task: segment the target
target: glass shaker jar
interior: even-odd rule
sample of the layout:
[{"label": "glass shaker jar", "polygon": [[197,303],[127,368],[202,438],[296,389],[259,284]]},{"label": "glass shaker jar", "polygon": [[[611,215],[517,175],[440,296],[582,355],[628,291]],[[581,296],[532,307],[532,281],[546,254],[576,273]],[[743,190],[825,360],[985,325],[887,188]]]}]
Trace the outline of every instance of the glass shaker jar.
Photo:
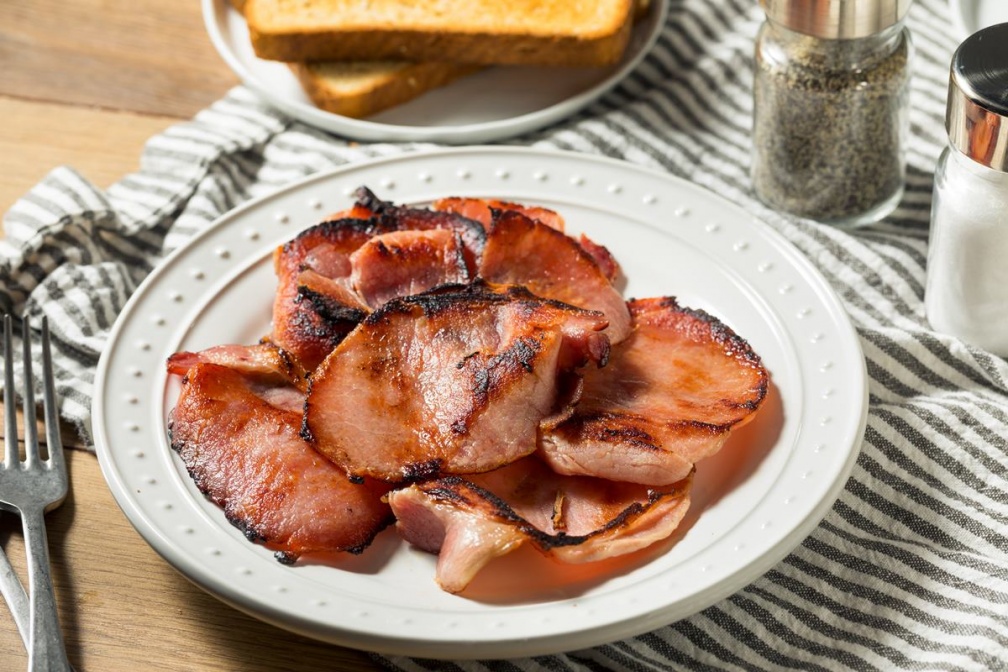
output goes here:
[{"label": "glass shaker jar", "polygon": [[905,157],[908,132],[909,61],[913,48],[904,21],[912,0],[759,0],[767,17],[757,36],[753,123],[754,155],[751,175],[757,197],[776,210],[834,225],[850,226],[877,221],[891,212],[902,198],[905,181]]},{"label": "glass shaker jar", "polygon": [[1008,356],[1008,23],[985,28],[966,39],[957,49],[951,62],[946,119],[948,142],[938,161],[935,174],[924,306],[931,325],[936,329],[1001,356]]}]

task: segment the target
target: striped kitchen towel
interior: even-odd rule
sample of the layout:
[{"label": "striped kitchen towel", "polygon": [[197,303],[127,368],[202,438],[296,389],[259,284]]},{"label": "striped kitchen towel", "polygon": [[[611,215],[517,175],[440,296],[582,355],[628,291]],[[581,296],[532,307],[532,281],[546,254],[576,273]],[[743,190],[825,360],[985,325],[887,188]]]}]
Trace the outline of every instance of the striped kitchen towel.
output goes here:
[{"label": "striped kitchen towel", "polygon": [[[456,662],[374,657],[382,665],[403,670],[600,670],[604,669],[831,670],[837,669],[982,670],[1005,668],[1008,653],[1008,367],[1002,359],[930,329],[922,307],[933,169],[945,139],[943,122],[949,59],[956,45],[944,0],[917,0],[908,21],[915,43],[907,191],[898,209],[883,222],[855,231],[843,231],[773,213],[754,200],[750,183],[753,41],[763,15],[755,0],[671,0],[668,22],[655,49],[629,80],[568,121],[509,143],[606,155],[682,176],[735,202],[764,219],[810,259],[840,295],[860,337],[870,380],[870,410],[863,445],[851,478],[827,517],[785,560],[738,593],[693,616],[650,633],[595,648],[533,659]],[[0,308],[32,316],[48,315],[54,331],[63,414],[87,439],[94,369],[114,320],[133,290],[160,259],[234,206],[312,173],[351,162],[430,147],[416,144],[359,144],[347,142],[286,118],[240,87],[194,118],[148,141],[140,170],[102,192],[70,168],[58,168],[6,213],[0,252]]]}]

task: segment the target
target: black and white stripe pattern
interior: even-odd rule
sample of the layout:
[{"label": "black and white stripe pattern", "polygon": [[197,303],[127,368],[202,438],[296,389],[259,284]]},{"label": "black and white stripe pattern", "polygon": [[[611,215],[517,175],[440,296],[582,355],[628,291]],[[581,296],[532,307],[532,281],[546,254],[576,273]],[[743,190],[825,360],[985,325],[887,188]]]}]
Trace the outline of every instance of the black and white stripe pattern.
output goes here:
[{"label": "black and white stripe pattern", "polygon": [[[704,670],[857,669],[988,670],[1008,667],[1008,363],[930,329],[924,315],[923,298],[933,166],[945,141],[943,123],[949,57],[955,46],[948,9],[942,0],[917,0],[908,19],[916,46],[911,99],[912,138],[906,194],[899,208],[882,223],[850,233],[778,215],[755,202],[749,182],[753,38],[763,16],[754,0],[672,0],[668,24],[656,47],[637,72],[607,96],[564,124],[510,142],[609,155],[685,177],[759,214],[810,258],[841,296],[859,332],[870,375],[870,416],[862,450],[850,481],[824,522],[783,562],[742,591],[692,617],[646,635],[584,651],[525,660],[450,663],[375,656],[384,665],[405,670]],[[259,103],[241,87],[193,119],[149,141],[140,170],[103,193],[70,169],[58,168],[13,207],[4,220],[7,238],[0,243],[0,307],[31,316],[48,315],[57,339],[59,380],[64,415],[87,433],[94,367],[112,323],[131,292],[159,259],[235,205],[321,169],[422,147],[409,144],[352,144],[291,121]]]}]

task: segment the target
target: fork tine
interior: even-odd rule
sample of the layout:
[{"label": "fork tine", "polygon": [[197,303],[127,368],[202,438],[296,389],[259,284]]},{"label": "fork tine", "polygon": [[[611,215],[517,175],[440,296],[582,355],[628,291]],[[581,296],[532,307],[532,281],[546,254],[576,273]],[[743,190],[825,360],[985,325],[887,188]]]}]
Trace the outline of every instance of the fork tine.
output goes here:
[{"label": "fork tine", "polygon": [[32,359],[30,329],[30,320],[26,316],[23,321],[22,339],[23,349],[23,377],[24,383],[22,391],[23,399],[25,462],[25,468],[31,468],[37,466],[39,459],[39,445],[37,431],[34,392],[34,385],[32,373]]},{"label": "fork tine", "polygon": [[60,433],[58,411],[56,404],[56,394],[52,360],[49,328],[47,318],[43,316],[41,324],[42,338],[41,342],[42,354],[43,402],[48,460],[52,469],[65,469],[63,448]]},{"label": "fork tine", "polygon": [[4,381],[4,390],[3,399],[5,415],[4,425],[5,441],[5,450],[4,467],[10,467],[19,461],[16,412],[17,408],[14,389],[14,374],[12,332],[12,317],[6,313],[3,318]]}]

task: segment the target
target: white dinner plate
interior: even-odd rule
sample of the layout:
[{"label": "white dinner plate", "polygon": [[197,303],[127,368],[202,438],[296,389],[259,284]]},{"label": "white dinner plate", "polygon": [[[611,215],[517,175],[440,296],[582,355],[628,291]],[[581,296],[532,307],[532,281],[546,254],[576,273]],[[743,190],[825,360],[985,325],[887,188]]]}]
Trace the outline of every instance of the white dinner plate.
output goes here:
[{"label": "white dinner plate", "polygon": [[[849,475],[861,443],[867,414],[866,372],[858,338],[834,292],[808,261],[777,233],[741,209],[691,183],[622,162],[579,154],[506,147],[474,147],[385,158],[317,175],[231,211],[159,265],[135,293],[117,321],[98,367],[93,414],[94,436],[103,473],[118,504],[146,541],[189,579],[238,609],[284,628],[319,639],[361,649],[438,658],[513,657],[581,648],[641,633],[689,615],[737,591],[767,571],[806,537],[831,507]],[[698,463],[691,511],[674,538],[621,560],[581,566],[558,564],[526,548],[489,564],[461,596],[441,592],[434,580],[435,557],[408,547],[391,528],[381,533],[372,547],[335,565],[285,566],[227,522],[221,510],[199,494],[167,439],[167,418],[179,388],[163,365],[170,353],[225,343],[254,343],[269,330],[274,281],[270,255],[275,246],[327,214],[347,207],[357,186],[366,184],[384,199],[421,205],[441,196],[489,196],[553,207],[566,218],[570,233],[584,232],[610,249],[625,270],[627,297],[675,295],[682,304],[714,313],[751,343],[771,373],[771,391],[756,418],[732,436],[720,453]]]},{"label": "white dinner plate", "polygon": [[408,141],[468,144],[491,142],[533,131],[570,116],[614,87],[636,67],[653,46],[665,24],[669,0],[653,0],[647,14],[634,28],[629,45],[620,64],[606,68],[562,68],[508,67],[489,68],[429,92],[409,102],[361,120],[329,113],[313,105],[286,64],[259,59],[253,53],[244,19],[228,0],[202,0],[204,21],[212,42],[224,61],[246,85],[271,104],[298,120],[336,134],[364,141]]},{"label": "white dinner plate", "polygon": [[962,40],[983,28],[1000,23],[1008,22],[1008,2],[1004,0],[950,0],[950,5],[958,37]]}]

